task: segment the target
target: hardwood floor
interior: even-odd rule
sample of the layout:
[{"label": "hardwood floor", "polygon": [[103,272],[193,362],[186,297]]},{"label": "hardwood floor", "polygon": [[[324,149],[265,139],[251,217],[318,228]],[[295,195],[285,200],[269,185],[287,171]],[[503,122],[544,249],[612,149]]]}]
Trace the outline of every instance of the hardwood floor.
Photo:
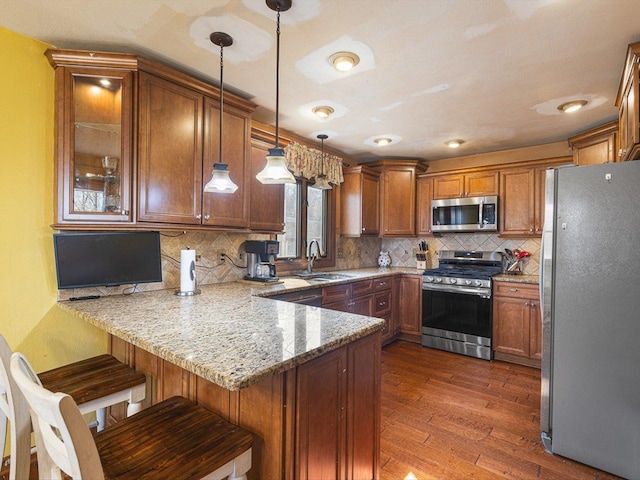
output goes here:
[{"label": "hardwood floor", "polygon": [[578,479],[620,479],[615,476],[565,458],[546,453],[540,439],[540,373],[537,369],[496,361],[490,362],[422,347],[412,343],[397,341],[382,349],[382,380],[381,480],[424,479],[494,479],[498,478],[571,480]]}]

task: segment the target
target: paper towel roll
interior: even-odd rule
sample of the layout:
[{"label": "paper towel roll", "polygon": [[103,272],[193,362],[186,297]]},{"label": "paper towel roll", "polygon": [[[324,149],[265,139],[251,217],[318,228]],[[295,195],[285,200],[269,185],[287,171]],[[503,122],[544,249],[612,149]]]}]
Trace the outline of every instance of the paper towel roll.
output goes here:
[{"label": "paper towel roll", "polygon": [[180,292],[194,292],[196,288],[196,278],[195,263],[196,251],[191,249],[181,250],[180,279]]}]

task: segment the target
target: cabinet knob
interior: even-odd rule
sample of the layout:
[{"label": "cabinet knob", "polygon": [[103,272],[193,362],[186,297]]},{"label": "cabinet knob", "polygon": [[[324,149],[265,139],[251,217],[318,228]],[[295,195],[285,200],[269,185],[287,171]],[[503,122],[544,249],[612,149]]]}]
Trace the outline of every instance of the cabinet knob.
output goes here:
[{"label": "cabinet knob", "polygon": [[122,210],[121,213],[123,215],[129,215],[129,210]]},{"label": "cabinet knob", "polygon": [[364,226],[362,229],[362,232],[365,232],[366,230],[366,229]]},{"label": "cabinet knob", "polygon": [[525,302],[525,304],[524,305],[528,307],[529,306],[529,302]]},{"label": "cabinet knob", "polygon": [[529,231],[532,232],[533,232],[533,228],[530,228]]},{"label": "cabinet knob", "polygon": [[532,307],[536,307],[536,303],[533,302],[529,305]]},{"label": "cabinet knob", "polygon": [[200,219],[202,218],[202,215],[201,214],[197,214],[195,217],[195,218]]},{"label": "cabinet knob", "polygon": [[385,306],[386,304],[386,302],[384,301],[381,302],[380,301],[378,305],[381,306]]},{"label": "cabinet knob", "polygon": [[387,284],[386,281],[381,281],[380,283],[379,281],[379,286],[385,286]]},{"label": "cabinet knob", "polygon": [[208,214],[207,213],[204,217],[205,220],[209,220],[210,219],[210,215]]},{"label": "cabinet knob", "polygon": [[619,157],[623,157],[626,153],[626,150],[624,149],[619,149],[618,155]]}]

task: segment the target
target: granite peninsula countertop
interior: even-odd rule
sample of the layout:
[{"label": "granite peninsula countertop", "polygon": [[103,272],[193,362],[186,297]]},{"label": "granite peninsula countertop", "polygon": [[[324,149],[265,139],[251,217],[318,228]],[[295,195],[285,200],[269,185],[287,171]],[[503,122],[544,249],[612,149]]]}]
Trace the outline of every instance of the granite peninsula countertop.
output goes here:
[{"label": "granite peninsula countertop", "polygon": [[494,282],[495,281],[507,282],[511,283],[536,284],[540,283],[539,282],[539,275],[519,275],[501,274],[493,277]]},{"label": "granite peninsula countertop", "polygon": [[58,302],[59,307],[115,336],[141,348],[229,390],[241,390],[269,376],[280,373],[383,328],[384,320],[376,318],[263,298],[272,295],[393,274],[422,273],[414,268],[393,267],[385,269],[372,268],[334,272],[348,274],[348,278],[323,282],[309,281],[292,277],[283,277],[283,283],[268,285],[237,282],[200,286],[201,295],[186,297],[175,296],[173,290],[163,290],[125,295],[107,296],[91,300]]}]

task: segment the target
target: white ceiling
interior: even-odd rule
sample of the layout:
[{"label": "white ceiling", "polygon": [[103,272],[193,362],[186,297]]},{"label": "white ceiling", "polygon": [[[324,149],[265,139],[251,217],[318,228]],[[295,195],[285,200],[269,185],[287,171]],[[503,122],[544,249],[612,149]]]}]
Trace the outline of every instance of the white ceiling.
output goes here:
[{"label": "white ceiling", "polygon": [[[640,0],[294,0],[291,10],[281,13],[280,127],[314,140],[319,133],[329,134],[326,144],[364,161],[379,158],[418,158],[429,160],[563,141],[573,134],[617,118],[615,102],[627,44],[640,40]],[[225,86],[259,104],[253,119],[273,125],[275,116],[275,13],[259,0],[0,0],[1,26],[59,47],[139,53],[163,61],[217,83],[219,76],[219,48],[208,42],[209,33],[220,30],[232,35],[235,44],[225,49]],[[361,56],[361,63],[348,74],[337,74],[326,59],[339,50],[353,50]],[[573,115],[560,114],[556,106],[572,99],[590,100],[587,106]],[[322,104],[332,106],[337,112],[326,122],[311,117],[310,108]],[[370,140],[381,135],[397,139],[390,146],[376,147]],[[455,138],[465,139],[464,145],[455,151],[443,146],[445,141]]]}]

